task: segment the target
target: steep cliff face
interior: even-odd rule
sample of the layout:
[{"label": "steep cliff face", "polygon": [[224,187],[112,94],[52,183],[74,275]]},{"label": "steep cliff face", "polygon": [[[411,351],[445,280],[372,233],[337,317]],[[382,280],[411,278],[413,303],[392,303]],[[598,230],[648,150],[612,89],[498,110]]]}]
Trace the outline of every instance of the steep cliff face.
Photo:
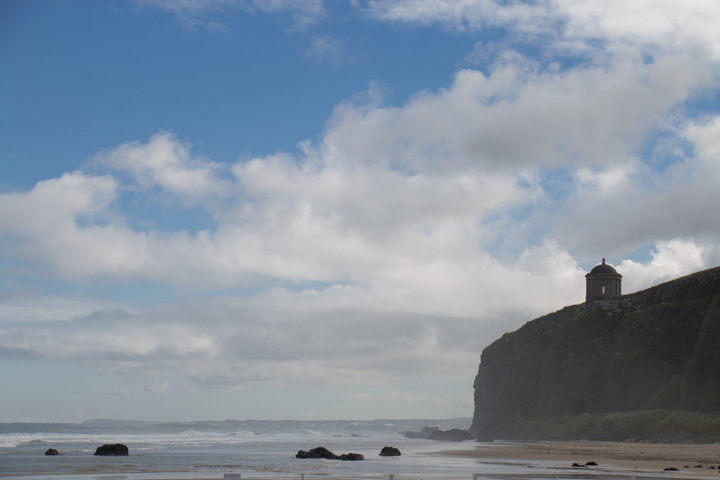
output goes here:
[{"label": "steep cliff face", "polygon": [[477,438],[501,436],[509,431],[510,423],[519,420],[543,420],[561,416],[654,409],[720,412],[720,267],[685,277],[630,295],[572,306],[529,322],[515,332],[506,334],[484,350],[475,383],[475,410],[471,433]]}]

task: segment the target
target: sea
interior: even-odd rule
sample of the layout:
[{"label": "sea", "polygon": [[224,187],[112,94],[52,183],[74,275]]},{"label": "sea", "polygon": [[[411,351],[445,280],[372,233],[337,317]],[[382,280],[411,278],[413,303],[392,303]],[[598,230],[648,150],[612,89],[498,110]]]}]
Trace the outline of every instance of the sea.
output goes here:
[{"label": "sea", "polygon": [[[471,450],[477,447],[477,442],[439,442],[418,438],[409,438],[402,432],[417,432],[428,426],[444,429],[468,429],[471,420],[466,418],[439,420],[375,420],[279,421],[243,420],[176,422],[169,423],[109,420],[92,420],[76,424],[40,423],[0,423],[0,477],[40,480],[45,479],[72,478],[115,480],[139,478],[207,479],[250,478],[310,478],[316,476],[357,478],[370,475],[379,478],[407,475],[420,478],[470,478],[480,470],[490,474],[495,470],[507,473],[513,466],[479,465],[477,461],[468,457],[442,455],[443,450]],[[308,450],[319,446],[326,447],[335,454],[360,453],[366,458],[361,461],[350,461],[294,458],[298,450]],[[129,456],[112,457],[95,456],[94,451],[102,444],[124,443],[129,449]],[[396,447],[402,452],[400,457],[383,457],[378,454],[384,446]],[[62,455],[46,456],[44,452],[50,448],[58,450]]]}]

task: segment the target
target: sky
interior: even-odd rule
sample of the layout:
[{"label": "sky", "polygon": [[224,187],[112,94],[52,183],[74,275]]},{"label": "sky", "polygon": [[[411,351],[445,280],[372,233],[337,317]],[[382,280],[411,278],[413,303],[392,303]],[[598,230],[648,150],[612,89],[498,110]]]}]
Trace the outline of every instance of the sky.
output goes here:
[{"label": "sky", "polygon": [[164,0],[2,0],[0,10],[0,422],[78,422],[94,418],[155,420],[448,418],[473,416],[473,382],[484,347],[534,318],[585,301],[585,274],[604,257],[623,275],[623,293],[631,293],[720,263],[720,4],[712,0]]}]

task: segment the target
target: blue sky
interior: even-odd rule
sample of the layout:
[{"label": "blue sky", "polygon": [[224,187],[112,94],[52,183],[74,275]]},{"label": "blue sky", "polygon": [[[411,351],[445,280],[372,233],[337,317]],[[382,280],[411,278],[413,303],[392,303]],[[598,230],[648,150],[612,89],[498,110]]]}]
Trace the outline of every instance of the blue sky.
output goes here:
[{"label": "blue sky", "polygon": [[622,272],[625,293],[720,264],[720,172],[720,7],[705,1],[628,2],[549,0],[539,2],[392,0],[362,1],[238,0],[30,1],[0,3],[0,363],[0,421],[79,421],[96,417],[176,420],[237,418],[440,418],[472,415],[472,384],[482,348],[536,316],[584,301],[584,273],[605,257]]}]

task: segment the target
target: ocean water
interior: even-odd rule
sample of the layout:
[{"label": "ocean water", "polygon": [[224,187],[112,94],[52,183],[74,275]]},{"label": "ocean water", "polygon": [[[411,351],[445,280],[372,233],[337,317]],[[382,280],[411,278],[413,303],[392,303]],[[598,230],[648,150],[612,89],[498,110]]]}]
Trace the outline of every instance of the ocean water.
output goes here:
[{"label": "ocean water", "polygon": [[[140,473],[154,475],[171,472],[182,473],[174,478],[223,478],[225,473],[243,473],[255,476],[274,476],[297,477],[301,474],[340,475],[355,476],[380,474],[447,475],[469,478],[478,470],[478,463],[470,458],[437,455],[439,451],[473,449],[478,445],[474,442],[435,442],[430,440],[405,438],[400,431],[418,431],[429,424],[444,429],[469,427],[470,419],[448,420],[398,420],[301,422],[295,421],[246,421],[159,423],[93,421],[80,424],[0,424],[0,476],[87,476],[99,478],[114,478],[118,475]],[[307,450],[322,445],[337,454],[353,452],[365,455],[364,461],[349,461],[294,458],[298,450]],[[121,457],[94,456],[95,448],[107,443],[122,443],[128,446],[130,455]],[[397,447],[402,451],[401,457],[380,457],[379,452],[386,445]],[[44,456],[48,448],[58,449],[62,456]]]}]

